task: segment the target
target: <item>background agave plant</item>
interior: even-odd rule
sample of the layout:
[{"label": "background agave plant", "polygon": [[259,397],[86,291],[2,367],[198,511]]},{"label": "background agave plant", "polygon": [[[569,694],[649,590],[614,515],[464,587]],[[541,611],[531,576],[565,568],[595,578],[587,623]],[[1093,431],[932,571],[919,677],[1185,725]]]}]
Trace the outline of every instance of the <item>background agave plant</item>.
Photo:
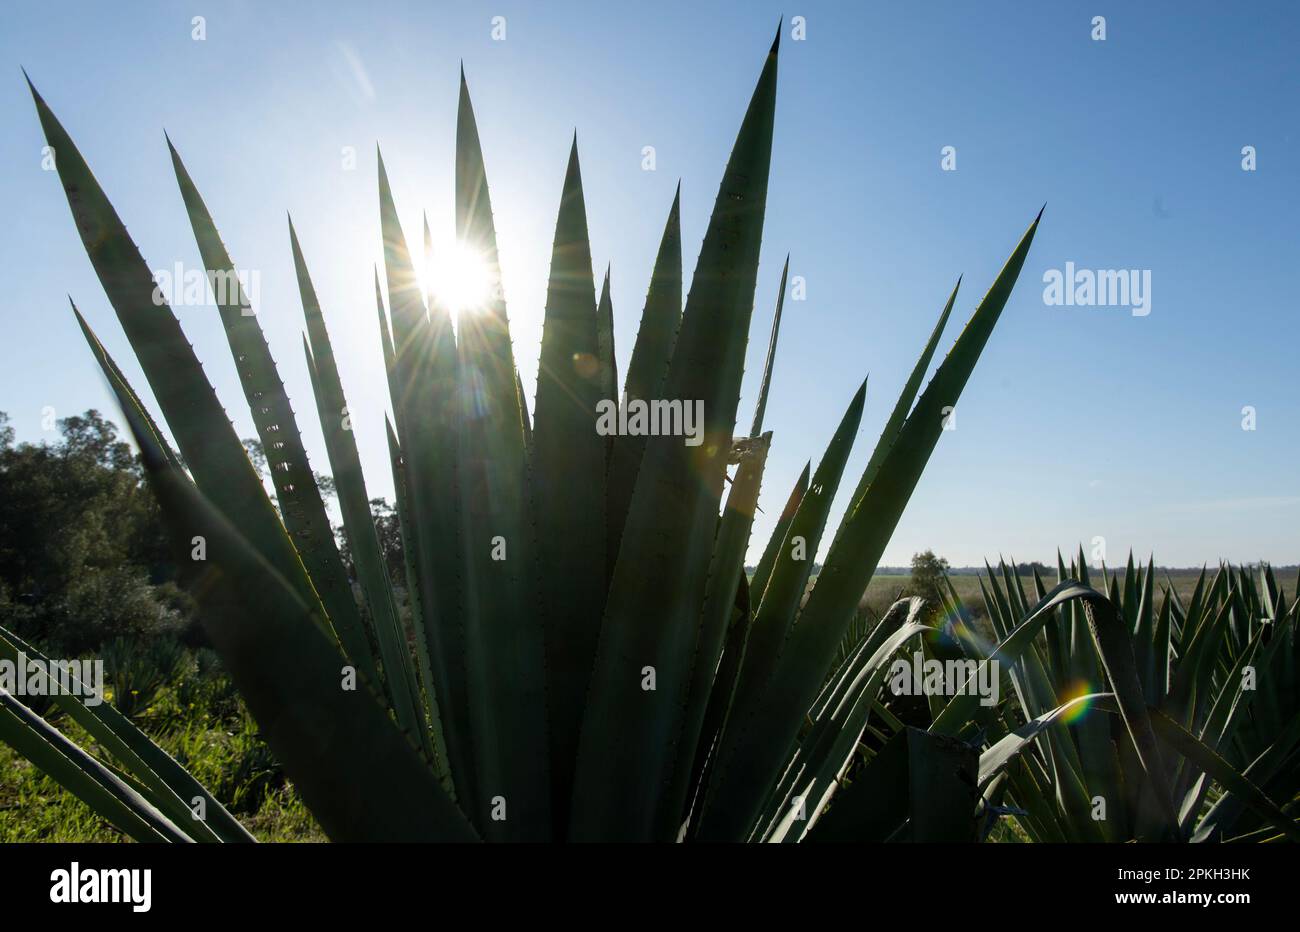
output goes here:
[{"label": "background agave plant", "polygon": [[[1039,608],[1049,593],[1036,571],[1031,595],[1006,561],[981,584],[995,635],[1005,646],[1017,633],[1037,629],[1007,669],[1010,701],[980,721],[991,762],[996,759],[1003,771],[981,765],[981,788],[988,807],[1010,806],[1028,837],[1037,841],[1121,841],[1164,837],[1179,840],[1300,840],[1295,814],[1300,794],[1300,685],[1296,679],[1298,599],[1288,596],[1267,565],[1255,573],[1224,565],[1209,579],[1203,570],[1187,605],[1169,584],[1158,604],[1154,565],[1135,566],[1131,554],[1123,576],[1102,570],[1100,583],[1122,627],[1133,635],[1134,684],[1168,755],[1153,781],[1109,714],[1110,700],[1081,698],[1098,691],[1111,675],[1086,631],[1085,602],[1077,600]],[[1059,580],[1090,582],[1083,552],[1068,566],[1058,557]],[[952,587],[946,608],[951,619],[970,617]],[[967,631],[959,640],[973,653],[987,653]],[[1175,820],[1168,823],[1161,796],[1173,805]],[[1096,818],[1100,799],[1105,817]]]},{"label": "background agave plant", "polygon": [[[785,814],[824,837],[874,833],[881,814],[861,807],[863,780],[828,810],[835,777],[853,752],[892,653],[927,629],[904,601],[836,668],[860,598],[1014,285],[1039,223],[1035,218],[924,392],[920,388],[957,295],[955,287],[877,444],[806,601],[811,571],[866,399],[863,382],[819,462],[794,488],[752,580],[742,567],[771,438],[762,424],[781,313],[779,297],[751,433],[733,440],[757,274],[773,131],[778,49],[774,42],[737,135],[683,308],[678,202],[668,217],[620,400],[608,286],[596,295],[576,144],[570,154],[556,227],[536,395],[531,418],[515,365],[482,150],[463,74],[456,131],[455,222],[458,240],[486,263],[493,296],[457,322],[436,296],[422,293],[381,160],[378,180],[385,270],[375,286],[393,415],[388,435],[412,606],[408,632],[383,568],[334,353],[296,231],[289,232],[306,321],[304,349],[362,599],[354,599],[292,411],[256,317],[238,288],[217,303],[273,479],[279,510],[272,504],[169,307],[156,305],[150,271],[70,137],[37,92],[31,91],[80,235],[180,450],[175,452],[79,312],[87,342],[119,401],[184,563],[207,632],[275,753],[327,834],[337,840],[769,839]],[[0,735],[135,839],[233,841],[251,837],[213,797],[110,706],[57,700],[113,760],[97,761],[8,694],[0,694]],[[958,728],[901,731],[872,805],[902,819],[888,834],[916,838],[975,837],[974,745],[944,737]],[[704,403],[704,443],[688,447],[680,437],[600,436],[595,429],[598,403],[672,398]],[[172,147],[180,190],[210,277],[234,274],[207,206]],[[0,654],[36,650],[3,632]],[[942,724],[966,726],[976,715],[958,707]]]}]

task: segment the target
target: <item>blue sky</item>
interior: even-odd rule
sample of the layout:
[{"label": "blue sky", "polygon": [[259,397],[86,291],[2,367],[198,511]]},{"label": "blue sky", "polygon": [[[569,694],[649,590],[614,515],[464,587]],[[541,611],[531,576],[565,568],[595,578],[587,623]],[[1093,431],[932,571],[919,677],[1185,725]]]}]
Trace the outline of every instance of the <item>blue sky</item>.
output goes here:
[{"label": "blue sky", "polygon": [[[438,239],[451,237],[452,158],[458,67],[463,58],[484,144],[518,359],[531,396],[554,223],[571,133],[578,135],[595,264],[611,263],[619,363],[625,369],[662,226],[678,179],[682,181],[683,252],[689,277],[728,153],[779,16],[785,14],[772,179],[740,425],[749,425],[783,256],[806,282],[806,301],[788,301],[766,424],[776,434],[751,554],[758,550],[805,459],[817,459],[863,375],[870,373],[866,415],[844,484],[852,487],[954,280],[966,275],[942,355],[1041,204],[1048,208],[1020,282],[882,561],[897,565],[929,546],[959,566],[1002,554],[1030,560],[1103,537],[1112,564],[1131,548],[1172,566],[1230,559],[1300,561],[1300,379],[1296,378],[1297,128],[1300,123],[1300,7],[1287,3],[767,3],[230,3],[6,4],[0,38],[0,197],[0,251],[11,293],[0,313],[0,402],[23,440],[40,441],[43,407],[65,416],[94,406],[117,415],[66,305],[70,292],[139,390],[147,388],[81,246],[55,175],[41,171],[42,134],[18,65],[24,65],[95,171],[152,268],[201,265],[163,142],[164,127],[180,150],[238,266],[259,272],[261,319],[318,469],[326,462],[300,347],[302,321],[284,214],[292,212],[336,346],[372,495],[392,495],[383,436],[384,387],[370,269],[380,256],[374,146],[380,143],[409,238],[427,208]],[[1045,305],[1043,275],[1070,262],[1079,268],[1151,270],[1151,310]],[[180,319],[243,437],[255,435],[214,308],[179,307]],[[806,39],[789,42],[793,15],[806,17]],[[1257,171],[1242,171],[1242,146],[1256,147]],[[942,147],[956,147],[956,171],[941,170]],[[656,147],[657,171],[641,170],[645,145]],[[492,16],[505,16],[506,41],[492,40]],[[1095,15],[1106,16],[1106,41],[1091,39]],[[196,14],[206,17],[206,40],[191,39]],[[1245,405],[1256,408],[1256,430],[1241,429]],[[344,146],[356,148],[356,169],[343,169]]]}]

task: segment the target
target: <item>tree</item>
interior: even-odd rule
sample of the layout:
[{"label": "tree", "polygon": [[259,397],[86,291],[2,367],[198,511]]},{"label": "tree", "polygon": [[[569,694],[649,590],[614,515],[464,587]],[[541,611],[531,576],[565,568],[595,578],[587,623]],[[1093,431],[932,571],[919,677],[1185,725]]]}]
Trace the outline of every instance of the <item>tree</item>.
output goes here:
[{"label": "tree", "polygon": [[927,604],[927,618],[940,610],[943,603],[944,583],[949,566],[948,561],[944,558],[936,556],[932,550],[928,549],[922,552],[914,554],[911,563],[911,577],[909,588],[910,593],[924,599]]},{"label": "tree", "polygon": [[7,417],[0,413],[0,623],[47,649],[74,655],[97,648],[104,640],[119,635],[184,630],[191,618],[187,599],[173,586],[162,586],[176,575],[156,504],[129,445],[119,440],[115,426],[94,410],[58,421],[61,439],[54,443],[16,445]]}]

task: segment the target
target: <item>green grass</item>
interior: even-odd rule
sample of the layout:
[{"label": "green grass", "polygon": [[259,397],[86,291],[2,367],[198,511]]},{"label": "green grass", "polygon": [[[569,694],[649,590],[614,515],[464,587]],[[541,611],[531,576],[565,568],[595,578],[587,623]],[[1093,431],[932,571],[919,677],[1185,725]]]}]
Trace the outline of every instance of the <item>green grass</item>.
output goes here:
[{"label": "green grass", "polygon": [[[224,674],[199,668],[204,657],[189,654],[177,677],[159,688],[149,705],[133,715],[134,722],[210,790],[261,841],[326,841],[325,836],[257,732],[255,724]],[[117,842],[130,840],[8,746],[0,743],[0,842]],[[93,754],[100,751],[88,734],[65,715],[54,717],[53,725]]]}]

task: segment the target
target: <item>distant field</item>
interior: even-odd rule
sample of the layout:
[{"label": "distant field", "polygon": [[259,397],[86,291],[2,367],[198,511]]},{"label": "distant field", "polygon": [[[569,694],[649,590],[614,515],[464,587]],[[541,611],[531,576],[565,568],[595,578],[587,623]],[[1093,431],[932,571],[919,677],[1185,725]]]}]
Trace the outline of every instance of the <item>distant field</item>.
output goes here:
[{"label": "distant field", "polygon": [[[906,573],[891,572],[876,574],[869,585],[863,601],[875,614],[879,614],[897,599],[906,595],[910,576]],[[1200,570],[1157,570],[1156,586],[1158,591],[1165,586],[1171,584],[1184,604],[1191,598]],[[950,575],[954,587],[965,605],[978,617],[986,615],[978,581],[980,577],[969,574]],[[1021,576],[1021,582],[1032,601],[1034,590],[1033,575]],[[1296,579],[1292,572],[1282,575],[1280,580],[1290,591]],[[1055,582],[1055,572],[1043,575],[1044,583],[1050,588]],[[1095,587],[1100,585],[1100,574],[1095,574],[1090,581]]]}]

